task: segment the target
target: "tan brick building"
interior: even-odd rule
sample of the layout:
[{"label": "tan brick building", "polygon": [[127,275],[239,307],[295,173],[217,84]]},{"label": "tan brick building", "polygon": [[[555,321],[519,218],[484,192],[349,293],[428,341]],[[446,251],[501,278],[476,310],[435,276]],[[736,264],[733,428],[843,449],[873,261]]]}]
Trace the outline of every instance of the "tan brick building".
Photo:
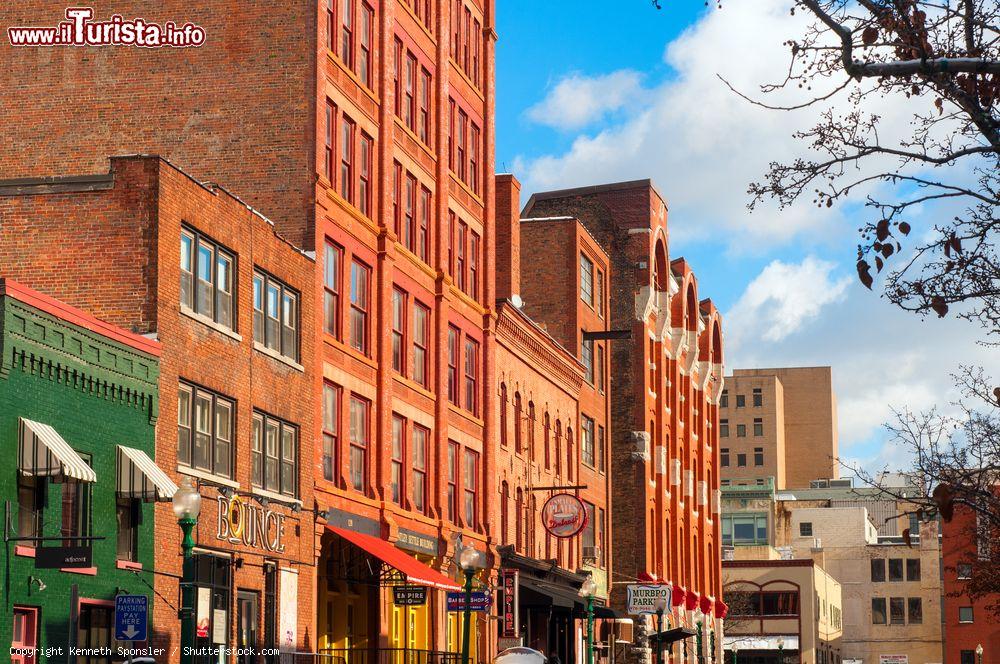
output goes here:
[{"label": "tan brick building", "polygon": [[776,489],[809,487],[811,481],[839,477],[836,397],[832,385],[832,371],[830,367],[804,367],[798,368],[737,369],[728,378],[719,402],[722,483],[741,484],[774,477]]}]

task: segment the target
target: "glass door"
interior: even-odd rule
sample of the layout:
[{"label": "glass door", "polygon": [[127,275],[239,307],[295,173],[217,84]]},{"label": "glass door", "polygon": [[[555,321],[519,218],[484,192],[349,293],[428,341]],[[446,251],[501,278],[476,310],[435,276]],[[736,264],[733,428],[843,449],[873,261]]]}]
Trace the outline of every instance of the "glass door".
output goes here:
[{"label": "glass door", "polygon": [[243,590],[239,590],[237,594],[238,653],[237,664],[252,664],[257,661],[254,654],[258,649],[258,607],[259,597],[256,592]]}]

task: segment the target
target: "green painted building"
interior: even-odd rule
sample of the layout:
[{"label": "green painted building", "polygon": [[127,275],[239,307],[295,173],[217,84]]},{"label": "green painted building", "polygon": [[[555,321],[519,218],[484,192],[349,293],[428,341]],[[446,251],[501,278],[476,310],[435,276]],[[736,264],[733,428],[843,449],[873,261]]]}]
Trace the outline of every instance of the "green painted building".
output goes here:
[{"label": "green painted building", "polygon": [[103,655],[99,649],[130,645],[114,643],[114,598],[119,593],[151,596],[154,540],[152,500],[168,500],[177,487],[154,465],[154,427],[157,416],[159,343],[108,324],[10,280],[0,279],[0,494],[4,510],[4,541],[0,612],[0,643],[12,645],[11,660],[16,664],[113,662],[122,658]]}]

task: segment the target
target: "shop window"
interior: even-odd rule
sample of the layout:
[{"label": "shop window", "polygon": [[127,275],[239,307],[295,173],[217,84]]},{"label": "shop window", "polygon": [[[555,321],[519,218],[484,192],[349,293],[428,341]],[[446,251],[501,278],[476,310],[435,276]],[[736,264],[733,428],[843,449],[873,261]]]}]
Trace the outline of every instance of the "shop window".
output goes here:
[{"label": "shop window", "polygon": [[256,410],[253,416],[252,485],[256,488],[293,497],[298,495],[297,477],[298,457],[298,427]]},{"label": "shop window", "polygon": [[884,598],[872,598],[872,624],[877,625],[883,625],[887,624],[886,599]]},{"label": "shop window", "polygon": [[181,382],[178,393],[178,464],[211,473],[232,480],[234,405],[232,401],[210,391]]},{"label": "shop window", "polygon": [[[195,554],[193,563],[197,598],[195,616],[197,624],[207,626],[207,637],[196,637],[194,644],[195,648],[228,647],[230,642],[230,619],[233,607],[231,594],[233,561],[230,557],[201,552]],[[225,643],[219,644],[213,643],[213,637],[217,630],[224,633]],[[219,619],[226,620],[225,629],[216,630],[215,622]],[[198,660],[200,664],[208,664],[208,660]]]},{"label": "shop window", "polygon": [[886,563],[885,559],[873,559],[870,561],[871,569],[871,582],[884,582],[886,579]]},{"label": "shop window", "polygon": [[323,395],[323,438],[322,461],[324,479],[332,482],[335,478],[334,470],[340,455],[340,411],[341,387],[325,381]]},{"label": "shop window", "polygon": [[253,278],[253,329],[255,342],[294,361],[298,361],[298,306],[299,294],[280,281],[260,271],[255,270]]},{"label": "shop window", "polygon": [[135,499],[117,496],[116,501],[117,543],[116,559],[134,562],[138,560],[138,533],[142,518],[141,502]]},{"label": "shop window", "polygon": [[234,272],[235,256],[196,231],[186,227],[181,230],[180,285],[180,302],[182,307],[200,314],[229,329],[234,329]]}]

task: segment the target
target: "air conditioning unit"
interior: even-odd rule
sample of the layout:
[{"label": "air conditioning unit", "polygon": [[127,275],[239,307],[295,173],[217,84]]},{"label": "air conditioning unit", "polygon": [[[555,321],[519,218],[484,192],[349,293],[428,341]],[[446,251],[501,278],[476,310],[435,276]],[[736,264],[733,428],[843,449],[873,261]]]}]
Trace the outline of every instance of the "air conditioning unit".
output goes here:
[{"label": "air conditioning unit", "polygon": [[735,546],[722,546],[721,552],[723,561],[733,561],[736,559],[735,554]]},{"label": "air conditioning unit", "polygon": [[853,478],[843,478],[841,479],[833,479],[829,480],[829,486],[832,488],[853,488]]},{"label": "air conditioning unit", "polygon": [[601,548],[598,546],[584,546],[582,549],[582,556],[584,564],[597,564],[600,562],[601,552]]}]

